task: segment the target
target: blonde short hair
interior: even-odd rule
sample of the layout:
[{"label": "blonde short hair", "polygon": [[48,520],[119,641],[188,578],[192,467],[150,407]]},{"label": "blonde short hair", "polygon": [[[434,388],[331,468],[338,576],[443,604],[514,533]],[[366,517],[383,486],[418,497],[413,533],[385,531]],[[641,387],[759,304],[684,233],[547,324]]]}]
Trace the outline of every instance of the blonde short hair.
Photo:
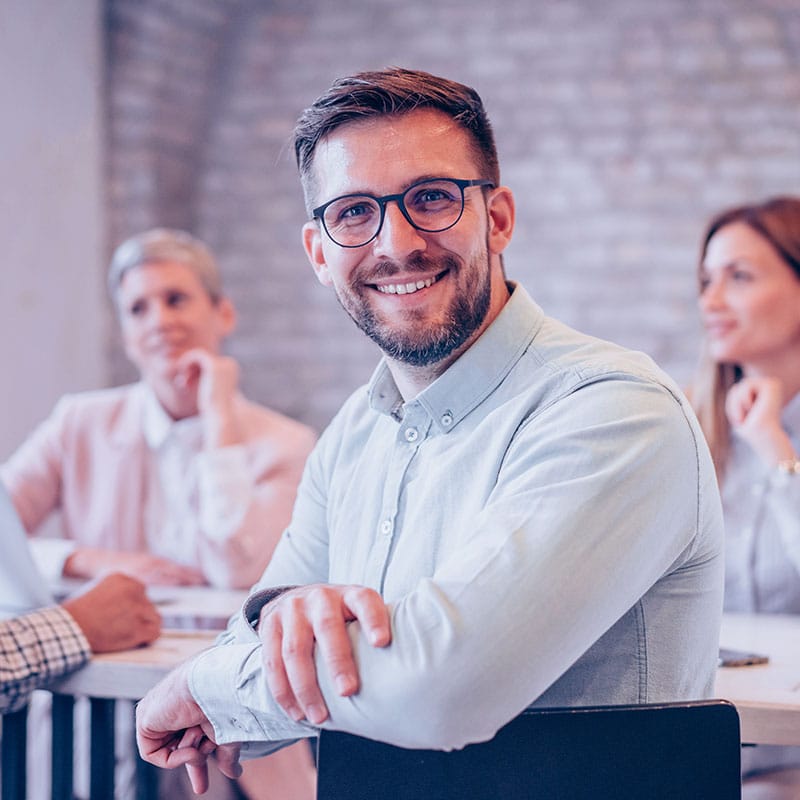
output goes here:
[{"label": "blonde short hair", "polygon": [[184,264],[194,272],[214,303],[218,302],[223,296],[220,272],[216,261],[211,251],[202,241],[182,230],[163,228],[154,228],[131,237],[120,244],[113,253],[108,272],[108,288],[112,297],[116,302],[117,293],[125,275],[129,270],[145,264],[154,264],[170,262]]}]

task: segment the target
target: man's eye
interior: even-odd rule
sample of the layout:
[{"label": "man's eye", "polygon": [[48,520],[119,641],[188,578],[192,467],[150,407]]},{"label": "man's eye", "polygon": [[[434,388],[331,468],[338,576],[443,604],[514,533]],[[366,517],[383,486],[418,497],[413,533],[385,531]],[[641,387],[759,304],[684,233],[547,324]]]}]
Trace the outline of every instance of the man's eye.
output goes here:
[{"label": "man's eye", "polygon": [[341,209],[338,215],[339,219],[353,219],[367,215],[371,213],[372,209],[370,205],[363,203],[359,203],[350,205]]},{"label": "man's eye", "polygon": [[427,189],[419,194],[417,198],[417,202],[427,203],[431,203],[443,200],[447,201],[452,200],[452,197],[447,193],[441,190],[435,189]]},{"label": "man's eye", "polygon": [[141,316],[145,312],[146,308],[146,303],[139,301],[137,301],[129,307],[128,311],[129,315],[134,316]]},{"label": "man's eye", "polygon": [[182,305],[188,299],[186,294],[181,292],[172,292],[167,295],[167,305],[171,307],[176,307]]},{"label": "man's eye", "polygon": [[437,212],[450,210],[454,205],[456,201],[452,195],[444,189],[437,187],[426,187],[414,193],[409,204],[411,208],[421,212]]},{"label": "man's eye", "polygon": [[369,223],[377,212],[375,205],[370,202],[362,200],[355,200],[341,205],[330,208],[326,216],[329,225],[334,228],[343,228],[359,226]]}]

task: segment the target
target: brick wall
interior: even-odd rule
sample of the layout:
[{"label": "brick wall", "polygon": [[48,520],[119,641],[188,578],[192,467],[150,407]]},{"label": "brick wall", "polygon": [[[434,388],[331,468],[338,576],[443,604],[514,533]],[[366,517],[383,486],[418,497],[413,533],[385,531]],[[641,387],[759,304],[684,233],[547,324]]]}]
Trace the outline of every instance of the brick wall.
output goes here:
[{"label": "brick wall", "polygon": [[[691,375],[699,342],[694,279],[697,244],[706,219],[721,207],[781,192],[800,193],[800,4],[795,0],[603,0],[508,0],[495,4],[473,0],[335,0],[107,0],[109,244],[152,224],[185,226],[209,242],[223,263],[228,289],[240,311],[240,325],[228,348],[243,362],[245,389],[252,397],[322,428],[348,392],[369,375],[378,353],[342,313],[332,294],[317,284],[301,250],[299,232],[305,213],[288,139],[296,115],[340,74],[393,64],[427,69],[475,86],[484,99],[496,129],[504,181],[516,192],[519,225],[506,259],[509,276],[523,281],[548,312],[586,331],[647,351],[682,382]],[[116,343],[108,353],[113,383],[131,376]]]}]

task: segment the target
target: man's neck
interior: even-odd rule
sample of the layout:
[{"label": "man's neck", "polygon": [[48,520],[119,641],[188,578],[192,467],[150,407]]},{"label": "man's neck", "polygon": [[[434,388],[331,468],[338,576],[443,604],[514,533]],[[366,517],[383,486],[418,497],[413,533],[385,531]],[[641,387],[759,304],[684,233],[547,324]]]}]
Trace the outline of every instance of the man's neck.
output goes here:
[{"label": "man's neck", "polygon": [[405,402],[412,400],[440,376],[452,362],[450,359],[423,367],[415,367],[387,357],[386,362],[389,370],[402,397]]},{"label": "man's neck", "polygon": [[180,391],[176,390],[172,387],[167,388],[163,387],[152,387],[159,403],[170,418],[176,421],[190,417],[198,414],[197,399],[197,395],[196,391]]}]

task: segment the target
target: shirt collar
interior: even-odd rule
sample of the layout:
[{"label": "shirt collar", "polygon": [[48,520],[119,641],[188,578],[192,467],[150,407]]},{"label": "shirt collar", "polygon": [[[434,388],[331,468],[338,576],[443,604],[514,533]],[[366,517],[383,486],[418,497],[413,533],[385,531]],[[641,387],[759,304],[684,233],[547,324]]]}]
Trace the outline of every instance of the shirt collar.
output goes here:
[{"label": "shirt collar", "polygon": [[[440,376],[413,400],[424,407],[439,430],[445,433],[452,429],[470,412],[497,388],[528,347],[543,322],[544,314],[522,286],[514,282],[507,282],[512,295],[493,322],[470,347]],[[384,358],[377,367],[368,386],[369,401],[372,408],[397,419],[402,417],[403,400]]]},{"label": "shirt collar", "polygon": [[150,387],[143,383],[143,400],[142,429],[145,441],[150,449],[158,450],[170,436],[183,435],[190,437],[196,436],[200,431],[200,420],[197,416],[179,420],[173,420],[165,410]]}]

